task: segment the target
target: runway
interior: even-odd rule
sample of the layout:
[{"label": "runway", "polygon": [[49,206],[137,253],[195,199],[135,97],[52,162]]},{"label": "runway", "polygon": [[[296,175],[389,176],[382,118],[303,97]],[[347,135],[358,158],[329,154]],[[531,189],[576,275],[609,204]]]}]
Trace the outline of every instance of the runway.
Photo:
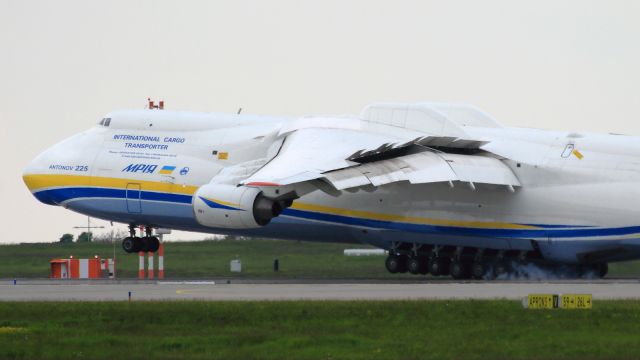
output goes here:
[{"label": "runway", "polygon": [[13,285],[12,281],[4,281],[0,287],[0,301],[127,301],[131,291],[131,300],[196,300],[219,301],[238,300],[242,301],[257,300],[432,300],[455,299],[507,299],[518,300],[531,293],[591,293],[595,299],[640,299],[640,282],[635,280],[593,281],[509,282],[452,282],[447,281],[423,283],[347,283],[337,283],[323,282],[303,283],[247,281],[229,284],[217,281],[105,282],[76,282],[72,283],[58,282],[54,283],[43,281],[19,281],[17,285]]}]

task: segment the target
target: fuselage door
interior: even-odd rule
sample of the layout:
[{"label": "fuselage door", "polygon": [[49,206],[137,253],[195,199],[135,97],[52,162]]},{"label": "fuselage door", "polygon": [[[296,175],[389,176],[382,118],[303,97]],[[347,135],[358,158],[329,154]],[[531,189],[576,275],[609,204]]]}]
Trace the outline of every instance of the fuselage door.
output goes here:
[{"label": "fuselage door", "polygon": [[141,202],[141,185],[137,183],[127,183],[126,194],[127,211],[130,213],[142,213]]}]

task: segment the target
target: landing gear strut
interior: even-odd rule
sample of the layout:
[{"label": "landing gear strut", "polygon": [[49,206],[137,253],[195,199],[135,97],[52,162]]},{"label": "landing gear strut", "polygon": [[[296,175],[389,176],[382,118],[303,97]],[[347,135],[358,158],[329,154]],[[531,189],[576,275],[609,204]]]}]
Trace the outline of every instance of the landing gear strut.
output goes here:
[{"label": "landing gear strut", "polygon": [[152,236],[152,227],[148,226],[146,227],[145,232],[146,236],[141,238],[136,236],[135,225],[129,225],[129,230],[130,236],[123,239],[122,243],[122,247],[125,252],[129,253],[133,253],[141,251],[146,252],[156,252],[159,248],[160,243],[157,237]]}]

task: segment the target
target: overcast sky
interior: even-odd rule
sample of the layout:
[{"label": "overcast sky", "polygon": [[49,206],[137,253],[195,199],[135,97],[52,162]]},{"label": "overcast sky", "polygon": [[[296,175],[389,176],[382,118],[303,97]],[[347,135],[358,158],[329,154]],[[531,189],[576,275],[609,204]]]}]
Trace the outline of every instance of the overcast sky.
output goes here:
[{"label": "overcast sky", "polygon": [[[47,206],[35,200],[21,181],[22,170],[33,157],[58,141],[91,126],[108,111],[120,108],[143,108],[146,98],[165,99],[169,109],[232,112],[243,106],[245,113],[294,115],[358,113],[365,104],[378,101],[449,101],[474,103],[506,125],[571,130],[640,134],[640,1],[370,1],[240,1],[0,1],[0,149],[2,156],[0,227],[3,231],[0,242],[54,242],[63,232],[74,232],[72,226],[85,224],[86,218],[58,207]],[[172,238],[191,239],[203,236],[180,232]]]}]

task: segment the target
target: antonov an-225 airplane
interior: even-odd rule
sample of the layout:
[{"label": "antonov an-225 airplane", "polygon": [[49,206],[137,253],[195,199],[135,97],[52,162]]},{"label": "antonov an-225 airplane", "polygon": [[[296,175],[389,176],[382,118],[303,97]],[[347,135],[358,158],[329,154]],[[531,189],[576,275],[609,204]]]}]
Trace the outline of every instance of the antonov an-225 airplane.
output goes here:
[{"label": "antonov an-225 airplane", "polygon": [[[151,109],[116,111],[106,115],[95,127],[64,140],[38,156],[24,171],[23,180],[37,199],[45,204],[59,205],[82,214],[129,225],[132,234],[122,242],[125,252],[154,251],[159,244],[152,231],[157,228],[299,240],[365,243],[389,250],[386,262],[387,271],[450,276],[457,279],[491,277],[509,272],[520,263],[560,264],[604,277],[608,262],[640,258],[640,137],[550,131],[505,127],[477,108],[467,105],[435,103],[384,103],[367,106],[359,116],[328,116],[293,118],[169,111],[151,105]],[[135,227],[146,226],[146,237],[136,237]]]}]

